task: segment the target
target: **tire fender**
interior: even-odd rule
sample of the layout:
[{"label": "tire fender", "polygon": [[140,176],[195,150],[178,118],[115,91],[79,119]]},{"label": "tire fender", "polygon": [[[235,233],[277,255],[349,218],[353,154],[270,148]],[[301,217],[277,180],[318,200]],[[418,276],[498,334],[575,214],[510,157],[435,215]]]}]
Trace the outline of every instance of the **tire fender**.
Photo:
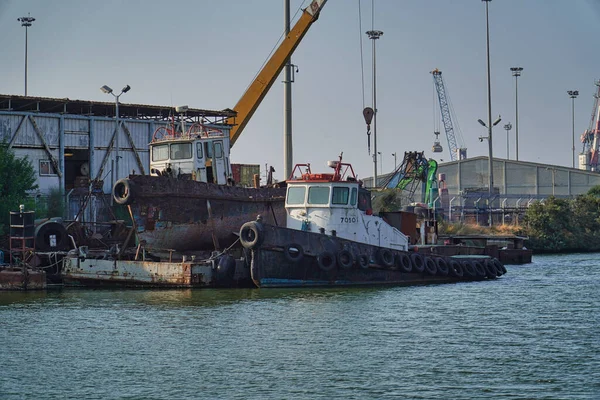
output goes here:
[{"label": "tire fender", "polygon": [[344,269],[348,269],[352,267],[354,260],[352,255],[350,251],[343,249],[337,253],[337,262],[340,267]]},{"label": "tire fender", "polygon": [[326,272],[332,271],[335,268],[336,264],[336,259],[333,253],[328,251],[324,251],[317,256],[317,263],[320,269]]},{"label": "tire fender", "polygon": [[301,245],[296,243],[291,243],[287,245],[286,245],[283,252],[286,259],[287,260],[294,263],[298,263],[303,259],[304,255],[304,251]]},{"label": "tire fender", "polygon": [[436,275],[437,273],[437,267],[435,261],[430,257],[425,257],[424,260],[425,271],[429,274],[432,275]]},{"label": "tire fender", "polygon": [[408,254],[402,253],[398,253],[397,256],[396,261],[396,265],[401,271],[406,272],[408,273],[412,271],[412,266],[410,258]]},{"label": "tire fender", "polygon": [[261,225],[254,221],[244,223],[240,229],[239,235],[242,246],[246,248],[251,249],[258,247],[262,242],[263,238],[263,234]]},{"label": "tire fender", "polygon": [[113,192],[113,198],[116,203],[122,205],[127,205],[132,204],[135,198],[136,192],[136,188],[135,183],[127,178],[120,179],[114,184],[112,194]]},{"label": "tire fender", "polygon": [[411,259],[412,269],[416,272],[422,273],[425,269],[424,260],[422,255],[418,253],[413,253],[410,257]]},{"label": "tire fender", "polygon": [[394,256],[392,252],[388,249],[380,249],[377,254],[377,258],[379,263],[383,266],[387,268],[393,267],[394,265]]},{"label": "tire fender", "polygon": [[438,275],[445,276],[449,275],[449,266],[446,260],[442,257],[437,257],[435,259]]}]

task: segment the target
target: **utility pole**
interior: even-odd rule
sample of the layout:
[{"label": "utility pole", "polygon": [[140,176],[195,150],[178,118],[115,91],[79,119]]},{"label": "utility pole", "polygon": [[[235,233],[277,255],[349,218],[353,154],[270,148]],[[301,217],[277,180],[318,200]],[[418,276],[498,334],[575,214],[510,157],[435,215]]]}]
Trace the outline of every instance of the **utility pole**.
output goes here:
[{"label": "utility pole", "polygon": [[25,38],[25,87],[24,94],[26,97],[28,92],[27,89],[28,64],[28,27],[32,26],[32,22],[34,22],[36,18],[30,17],[30,13],[29,12],[27,17],[21,17],[17,20],[21,22],[21,26],[24,26],[25,28],[26,33]]},{"label": "utility pole", "polygon": [[522,67],[511,67],[512,74],[515,78],[515,121],[516,143],[516,160],[519,161],[519,155],[518,148],[519,150],[518,139],[518,77],[520,76],[523,69]]},{"label": "utility pole", "polygon": [[377,164],[377,118],[376,95],[376,48],[375,44],[376,40],[380,38],[383,34],[383,32],[378,30],[373,30],[365,32],[373,41],[372,47],[373,57],[373,108],[374,112],[373,117],[373,141],[374,145],[373,158],[373,163],[374,167],[373,171],[374,183],[374,187],[378,187]]},{"label": "utility pole", "polygon": [[577,90],[573,91],[569,90],[570,91],[566,91],[572,100],[572,168],[575,168],[575,137],[574,118],[574,102],[575,98],[580,94]]}]

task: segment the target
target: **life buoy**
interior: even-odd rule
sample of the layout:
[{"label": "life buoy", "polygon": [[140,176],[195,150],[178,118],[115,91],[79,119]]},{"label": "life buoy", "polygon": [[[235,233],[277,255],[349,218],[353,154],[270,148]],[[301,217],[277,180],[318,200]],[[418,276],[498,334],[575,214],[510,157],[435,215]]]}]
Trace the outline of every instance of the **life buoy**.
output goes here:
[{"label": "life buoy", "polygon": [[486,273],[486,277],[490,279],[495,278],[499,275],[498,274],[495,266],[492,259],[488,259],[484,261],[484,268]]},{"label": "life buoy", "polygon": [[262,231],[261,227],[256,221],[252,221],[244,223],[242,226],[239,233],[240,241],[243,247],[251,249],[259,246],[262,242]]},{"label": "life buoy", "polygon": [[135,195],[135,184],[127,178],[122,178],[115,183],[113,187],[113,196],[114,200],[117,204],[124,205],[128,205],[132,203],[134,199]]},{"label": "life buoy", "polygon": [[436,275],[437,271],[437,269],[435,261],[430,257],[425,256],[424,260],[424,264],[425,270],[428,274],[432,275]]},{"label": "life buoy", "polygon": [[396,267],[402,271],[407,273],[412,271],[412,266],[410,258],[407,254],[403,253],[398,253],[396,259]]},{"label": "life buoy", "polygon": [[463,266],[457,261],[453,259],[450,259],[448,263],[449,273],[451,275],[457,277],[463,277],[464,273]]},{"label": "life buoy", "polygon": [[424,261],[422,255],[417,253],[413,253],[410,257],[411,259],[412,269],[416,272],[422,273],[423,272],[425,268]]},{"label": "life buoy", "polygon": [[367,255],[363,254],[362,254],[358,256],[357,261],[358,266],[363,269],[367,269],[369,265],[369,258]]},{"label": "life buoy", "polygon": [[493,261],[495,267],[496,267],[498,274],[498,276],[500,276],[506,273],[507,271],[506,267],[501,263],[498,259],[494,258]]},{"label": "life buoy", "polygon": [[444,258],[442,257],[438,257],[434,259],[436,264],[438,274],[443,276],[447,276],[449,273],[449,268],[448,264]]},{"label": "life buoy", "polygon": [[485,267],[483,265],[479,260],[474,260],[472,263],[473,266],[476,272],[476,276],[479,278],[484,278],[486,275]]},{"label": "life buoy", "polygon": [[317,263],[320,269],[326,272],[330,271],[334,269],[336,265],[336,260],[334,254],[328,251],[324,251],[317,256]]},{"label": "life buoy", "polygon": [[386,249],[380,249],[378,252],[378,260],[381,265],[388,268],[392,267],[394,264],[394,258],[393,254],[390,250]]},{"label": "life buoy", "polygon": [[287,260],[291,262],[297,263],[301,261],[303,259],[304,253],[303,249],[301,245],[296,243],[290,243],[284,247],[284,255]]},{"label": "life buoy", "polygon": [[460,262],[463,268],[464,274],[467,277],[471,278],[475,278],[477,275],[477,273],[474,267],[471,262],[472,261],[465,260]]},{"label": "life buoy", "polygon": [[337,253],[337,261],[341,268],[348,269],[352,267],[354,261],[351,252],[345,249],[342,250]]}]

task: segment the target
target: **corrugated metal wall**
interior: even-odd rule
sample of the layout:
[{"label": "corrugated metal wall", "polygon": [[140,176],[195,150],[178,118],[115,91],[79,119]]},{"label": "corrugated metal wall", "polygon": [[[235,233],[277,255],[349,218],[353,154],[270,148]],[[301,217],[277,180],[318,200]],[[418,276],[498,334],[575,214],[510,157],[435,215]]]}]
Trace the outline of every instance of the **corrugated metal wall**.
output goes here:
[{"label": "corrugated metal wall", "polygon": [[[64,169],[64,154],[60,152],[68,153],[73,150],[83,150],[89,162],[91,179],[96,177],[104,159],[115,129],[115,119],[101,117],[21,112],[0,111],[0,141],[11,143],[13,150],[18,157],[29,157],[35,170],[38,171],[38,184],[40,193],[47,193],[53,188],[60,188],[62,178],[45,169],[50,161],[50,157],[36,131],[33,124],[36,124],[59,167]],[[103,191],[110,194],[113,181],[134,171],[149,173],[149,155],[148,144],[156,128],[164,124],[153,121],[122,119],[123,128],[119,134],[119,174],[111,179],[113,154],[109,155],[101,177],[104,181]],[[61,133],[65,139],[60,143]],[[130,132],[130,136],[126,134],[125,129]],[[70,182],[64,182],[68,187]]]}]

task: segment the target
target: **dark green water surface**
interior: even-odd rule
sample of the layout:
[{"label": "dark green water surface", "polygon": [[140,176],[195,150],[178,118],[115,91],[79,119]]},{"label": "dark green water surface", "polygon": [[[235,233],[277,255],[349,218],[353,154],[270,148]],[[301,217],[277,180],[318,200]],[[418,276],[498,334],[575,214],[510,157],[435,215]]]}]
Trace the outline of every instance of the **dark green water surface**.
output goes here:
[{"label": "dark green water surface", "polygon": [[252,290],[50,290],[46,292],[0,293],[0,399],[414,399],[600,399],[600,254],[578,254],[559,256],[534,256],[534,264],[508,267],[507,275],[494,281],[393,288]]}]

